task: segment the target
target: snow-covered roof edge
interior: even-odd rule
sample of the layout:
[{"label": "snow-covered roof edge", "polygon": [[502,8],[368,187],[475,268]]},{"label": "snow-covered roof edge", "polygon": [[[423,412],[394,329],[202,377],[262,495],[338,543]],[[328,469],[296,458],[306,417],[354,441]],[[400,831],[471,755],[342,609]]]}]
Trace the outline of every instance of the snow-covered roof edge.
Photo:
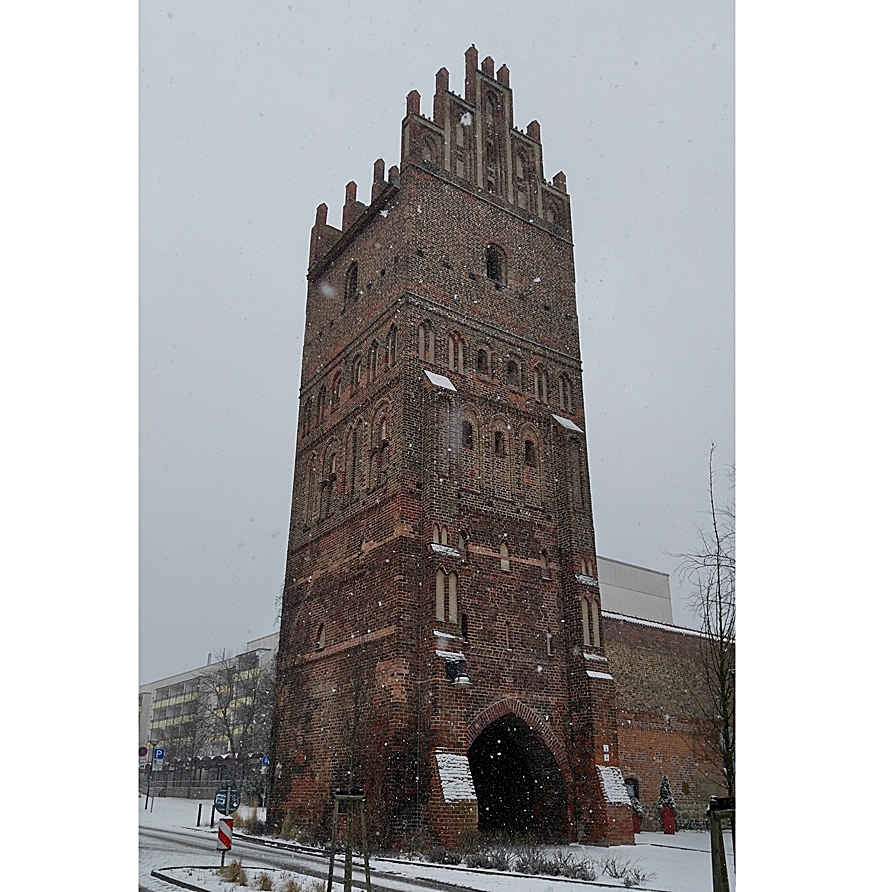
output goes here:
[{"label": "snow-covered roof edge", "polygon": [[686,627],[678,626],[670,624],[647,620],[641,618],[606,610],[602,610],[602,616],[611,619],[621,620],[653,628],[657,628],[665,630],[702,638],[707,636],[704,632]]}]

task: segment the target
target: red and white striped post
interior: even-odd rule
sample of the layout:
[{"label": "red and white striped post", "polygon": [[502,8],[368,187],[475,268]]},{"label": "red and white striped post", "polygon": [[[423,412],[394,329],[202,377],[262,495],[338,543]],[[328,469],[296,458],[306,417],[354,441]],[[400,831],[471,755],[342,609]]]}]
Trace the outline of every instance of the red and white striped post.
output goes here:
[{"label": "red and white striped post", "polygon": [[218,830],[218,839],[216,849],[221,851],[221,867],[224,867],[224,860],[226,852],[232,848],[232,835],[234,820],[231,818],[224,817],[219,819]]}]

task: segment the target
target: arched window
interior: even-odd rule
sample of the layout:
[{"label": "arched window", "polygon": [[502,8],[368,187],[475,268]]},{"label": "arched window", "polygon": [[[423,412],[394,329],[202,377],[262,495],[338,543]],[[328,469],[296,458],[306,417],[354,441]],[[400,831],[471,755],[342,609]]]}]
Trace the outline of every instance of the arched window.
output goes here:
[{"label": "arched window", "polygon": [[325,646],[325,625],[322,621],[317,628],[315,636],[315,645],[317,650],[322,650]]},{"label": "arched window", "polygon": [[468,616],[464,611],[461,615],[461,634],[464,640],[467,641],[469,640],[468,629]]},{"label": "arched window", "polygon": [[362,361],[360,356],[356,356],[353,360],[351,378],[351,384],[353,391],[358,390],[361,384],[362,372]]},{"label": "arched window", "polygon": [[525,464],[530,467],[536,467],[537,463],[537,450],[536,445],[531,439],[526,439],[524,445],[524,450]]},{"label": "arched window", "polygon": [[506,284],[506,256],[502,249],[498,246],[490,243],[486,248],[486,277],[500,286]]},{"label": "arched window", "polygon": [[347,485],[352,494],[356,491],[358,469],[361,458],[361,439],[358,424],[351,429],[349,441],[349,465],[347,469]]},{"label": "arched window", "polygon": [[435,606],[436,620],[442,622],[445,618],[445,592],[446,574],[440,567],[436,573],[436,589]]},{"label": "arched window", "polygon": [[458,577],[456,572],[450,572],[448,575],[448,621],[454,623],[458,622],[458,608],[457,591]]},{"label": "arched window", "polygon": [[448,340],[448,367],[451,371],[455,371],[462,374],[464,370],[464,341],[458,336],[452,333]]},{"label": "arched window", "polygon": [[510,359],[507,364],[506,377],[506,382],[508,386],[516,388],[520,386],[521,380],[520,370],[518,364],[514,359]]},{"label": "arched window", "polygon": [[376,379],[378,362],[378,351],[379,347],[377,342],[373,341],[369,350],[368,359],[368,378],[371,383]]},{"label": "arched window", "polygon": [[461,552],[462,560],[466,560],[468,556],[468,538],[465,531],[461,530],[458,534],[458,550]]},{"label": "arched window", "polygon": [[573,411],[572,402],[572,391],[570,379],[567,375],[563,374],[559,378],[558,382],[559,386],[559,404],[562,409],[569,413]]},{"label": "arched window", "polygon": [[302,408],[301,422],[302,432],[306,433],[310,429],[313,409],[313,401],[312,397],[308,397],[304,402]]},{"label": "arched window", "polygon": [[419,325],[418,332],[418,354],[420,359],[431,364],[435,362],[435,336],[432,327],[427,322],[423,322]]},{"label": "arched window", "polygon": [[529,210],[534,210],[534,196],[535,192],[534,179],[534,169],[530,158],[525,152],[517,152],[515,160],[515,180],[516,202],[518,207]]},{"label": "arched window", "polygon": [[320,389],[318,397],[317,408],[317,417],[320,424],[324,419],[326,414],[327,402],[327,392],[324,384]]},{"label": "arched window", "polygon": [[471,422],[465,419],[462,423],[462,429],[461,444],[463,448],[472,449],[474,444],[474,435],[473,426]]},{"label": "arched window", "polygon": [[344,297],[347,302],[356,300],[358,296],[358,265],[355,261],[350,264],[347,270],[345,277]]},{"label": "arched window", "polygon": [[489,354],[487,350],[481,347],[477,352],[476,357],[476,367],[479,374],[487,375],[490,374],[490,367]]},{"label": "arched window", "polygon": [[544,548],[540,554],[540,561],[539,561],[541,577],[545,579],[550,578],[549,564],[548,553]]},{"label": "arched window", "polygon": [[509,551],[508,547],[505,543],[501,543],[499,552],[500,554],[500,569],[506,571],[510,570]]},{"label": "arched window", "polygon": [[506,454],[506,434],[502,431],[499,430],[494,432],[494,452],[497,457],[504,457]]},{"label": "arched window", "polygon": [[331,404],[332,408],[336,407],[340,401],[342,395],[343,385],[343,375],[339,370],[335,375],[333,379],[331,391]]},{"label": "arched window", "polygon": [[548,377],[545,369],[541,366],[537,366],[534,371],[534,386],[535,396],[537,400],[543,403],[548,403]]},{"label": "arched window", "polygon": [[598,605],[595,601],[590,602],[585,598],[581,598],[581,615],[584,646],[598,648],[600,647],[600,631]]},{"label": "arched window", "polygon": [[386,364],[388,368],[392,367],[395,364],[397,356],[397,328],[394,324],[389,330],[386,341]]},{"label": "arched window", "polygon": [[596,601],[592,601],[590,606],[591,608],[592,635],[593,647],[599,648],[601,644],[600,639],[600,626],[598,605]]}]

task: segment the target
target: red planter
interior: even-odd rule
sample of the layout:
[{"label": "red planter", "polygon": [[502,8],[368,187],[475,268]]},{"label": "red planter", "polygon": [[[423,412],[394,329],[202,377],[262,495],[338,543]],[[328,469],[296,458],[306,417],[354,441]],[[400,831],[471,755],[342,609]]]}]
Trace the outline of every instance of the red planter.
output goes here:
[{"label": "red planter", "polygon": [[676,830],[675,814],[671,807],[662,807],[662,819],[664,834],[674,834]]}]

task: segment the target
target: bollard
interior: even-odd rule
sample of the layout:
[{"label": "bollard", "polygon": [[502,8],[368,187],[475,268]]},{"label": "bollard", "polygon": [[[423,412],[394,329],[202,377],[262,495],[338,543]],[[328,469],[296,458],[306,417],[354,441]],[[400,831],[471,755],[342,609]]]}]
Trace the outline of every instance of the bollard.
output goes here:
[{"label": "bollard", "polygon": [[199,803],[198,808],[198,813],[196,825],[198,829],[200,826],[201,821],[202,803]]},{"label": "bollard", "polygon": [[213,804],[212,808],[210,824],[210,828],[214,827],[215,815],[215,805]]}]

